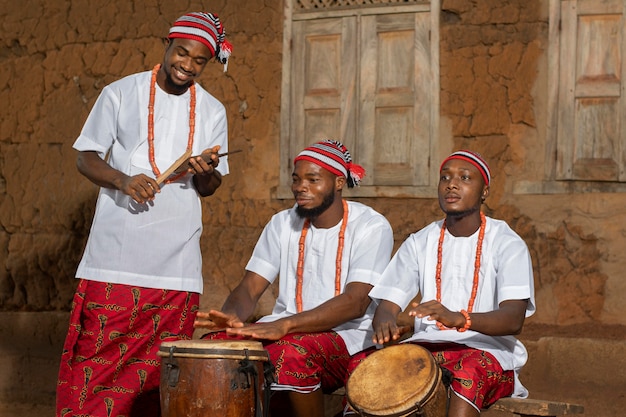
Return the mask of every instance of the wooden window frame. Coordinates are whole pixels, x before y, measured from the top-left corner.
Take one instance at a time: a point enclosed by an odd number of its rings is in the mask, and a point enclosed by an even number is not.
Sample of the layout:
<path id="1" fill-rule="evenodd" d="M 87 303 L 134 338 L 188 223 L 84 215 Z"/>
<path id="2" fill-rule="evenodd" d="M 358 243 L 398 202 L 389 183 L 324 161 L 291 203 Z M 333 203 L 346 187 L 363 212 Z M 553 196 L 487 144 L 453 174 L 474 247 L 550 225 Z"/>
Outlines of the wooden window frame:
<path id="1" fill-rule="evenodd" d="M 433 0 L 412 4 L 393 3 L 385 5 L 351 6 L 351 7 L 301 12 L 294 13 L 294 0 L 285 0 L 284 5 L 285 21 L 283 39 L 282 89 L 281 93 L 279 185 L 273 194 L 273 198 L 282 199 L 293 198 L 290 185 L 291 181 L 293 150 L 291 134 L 293 120 L 291 112 L 291 104 L 293 97 L 291 84 L 293 67 L 292 42 L 294 34 L 292 28 L 293 21 L 320 19 L 331 17 L 336 18 L 356 15 L 361 16 L 396 13 L 411 13 L 428 11 L 430 15 L 430 75 L 432 82 L 429 87 L 431 97 L 429 121 L 430 125 L 429 138 L 428 179 L 425 185 L 416 186 L 384 185 L 370 184 L 345 190 L 346 197 L 386 197 L 431 198 L 436 195 L 438 176 L 436 163 L 431 162 L 438 156 L 439 120 L 439 97 L 440 93 L 439 72 L 439 30 L 440 0 Z M 351 149 L 356 163 L 362 163 L 359 159 L 359 149 Z M 362 123 L 357 116 L 356 123 Z"/>
<path id="2" fill-rule="evenodd" d="M 579 7 L 586 8 L 590 0 L 549 0 L 549 40 L 547 56 L 548 62 L 548 87 L 545 147 L 545 159 L 543 179 L 514 181 L 513 194 L 575 194 L 593 192 L 605 192 L 609 193 L 626 192 L 626 181 L 623 173 L 626 168 L 626 157 L 622 158 L 622 163 L 619 167 L 620 179 L 606 181 L 596 180 L 582 180 L 571 174 L 570 161 L 563 162 L 563 158 L 572 158 L 573 149 L 563 149 L 564 138 L 572 134 L 573 127 L 564 125 L 563 113 L 569 111 L 573 105 L 574 91 L 568 91 L 561 79 L 562 75 L 561 68 L 576 67 L 576 54 L 563 46 L 565 36 L 578 36 L 576 22 L 571 21 L 579 17 L 572 9 Z M 622 46 L 621 98 L 626 101 L 626 47 Z M 626 129 L 626 112 L 622 111 L 619 122 L 623 133 Z M 622 42 L 626 45 L 626 29 L 622 28 Z M 622 22 L 626 21 L 626 4 L 622 10 Z M 565 126 L 567 133 L 559 132 L 559 125 Z M 626 142 L 621 147 L 621 153 L 626 152 Z M 568 59 L 575 62 L 563 62 Z M 621 108 L 626 108 L 623 103 Z"/>

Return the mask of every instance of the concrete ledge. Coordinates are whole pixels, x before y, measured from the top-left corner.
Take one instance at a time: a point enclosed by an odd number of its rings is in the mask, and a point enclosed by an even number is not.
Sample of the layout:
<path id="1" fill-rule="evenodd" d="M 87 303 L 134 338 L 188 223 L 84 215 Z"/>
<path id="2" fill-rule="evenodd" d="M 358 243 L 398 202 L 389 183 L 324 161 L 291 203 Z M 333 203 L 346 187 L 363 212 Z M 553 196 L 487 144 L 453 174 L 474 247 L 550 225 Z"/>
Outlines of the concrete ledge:
<path id="1" fill-rule="evenodd" d="M 541 416 L 552 417 L 573 414 L 580 414 L 584 412 L 584 407 L 580 405 L 568 403 L 542 400 L 511 398 L 499 399 L 492 407 L 493 409 L 507 412 L 515 414 L 519 416 Z"/>
<path id="2" fill-rule="evenodd" d="M 625 340 L 609 340 L 578 338 L 543 337 L 534 342 L 524 342 L 529 352 L 529 359 L 521 373 L 521 382 L 538 380 L 548 384 L 562 385 L 567 382 L 581 384 L 626 386 L 626 372 L 622 372 L 626 364 L 626 345 Z"/>

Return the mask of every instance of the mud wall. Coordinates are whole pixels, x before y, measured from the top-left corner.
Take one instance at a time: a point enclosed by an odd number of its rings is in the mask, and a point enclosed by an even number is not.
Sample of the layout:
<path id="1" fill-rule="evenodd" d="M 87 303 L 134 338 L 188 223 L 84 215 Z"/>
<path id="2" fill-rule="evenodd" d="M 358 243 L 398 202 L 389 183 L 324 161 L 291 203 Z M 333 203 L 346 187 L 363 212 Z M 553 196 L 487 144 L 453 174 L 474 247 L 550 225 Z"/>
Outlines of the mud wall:
<path id="1" fill-rule="evenodd" d="M 162 39 L 173 20 L 185 12 L 207 8 L 220 14 L 235 50 L 226 74 L 218 63 L 209 64 L 200 82 L 227 106 L 231 148 L 245 151 L 230 158 L 231 172 L 216 195 L 203 201 L 205 230 L 203 236 L 205 291 L 202 300 L 203 307 L 217 307 L 243 274 L 243 267 L 264 224 L 275 211 L 290 206 L 292 201 L 272 199 L 272 190 L 278 186 L 279 125 L 283 14 L 282 1 L 268 0 L 162 1 L 40 0 L 29 6 L 2 0 L 0 10 L 0 193 L 0 311 L 68 311 L 75 284 L 74 275 L 90 225 L 97 191 L 75 168 L 76 153 L 71 146 L 102 87 L 121 76 L 148 69 L 161 60 L 164 49 Z M 621 302 L 626 286 L 622 277 L 626 262 L 621 254 L 626 247 L 626 212 L 621 194 L 514 195 L 513 181 L 537 178 L 545 163 L 548 25 L 546 0 L 479 1 L 443 0 L 441 16 L 441 155 L 464 146 L 481 152 L 491 164 L 494 184 L 484 210 L 490 215 L 507 220 L 527 242 L 533 254 L 539 309 L 530 322 L 563 325 L 583 323 L 626 324 L 626 306 Z M 396 243 L 441 215 L 434 199 L 361 199 L 387 216 L 394 228 Z M 258 312 L 268 311 L 273 301 L 272 294 L 265 295 Z"/>

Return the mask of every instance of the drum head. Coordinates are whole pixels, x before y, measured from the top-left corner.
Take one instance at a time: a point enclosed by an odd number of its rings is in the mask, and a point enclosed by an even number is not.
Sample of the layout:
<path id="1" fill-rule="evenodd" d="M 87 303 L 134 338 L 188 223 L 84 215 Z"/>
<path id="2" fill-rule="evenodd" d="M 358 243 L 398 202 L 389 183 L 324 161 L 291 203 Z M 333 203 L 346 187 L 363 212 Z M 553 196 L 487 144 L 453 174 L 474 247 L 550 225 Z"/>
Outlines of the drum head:
<path id="1" fill-rule="evenodd" d="M 384 416 L 403 415 L 414 410 L 428 400 L 435 389 L 440 378 L 440 370 L 432 357 L 431 353 L 423 347 L 406 343 L 387 347 L 373 353 L 357 366 L 346 384 L 346 392 L 348 401 L 354 409 L 367 415 Z"/>
<path id="2" fill-rule="evenodd" d="M 249 340 L 177 340 L 175 341 L 166 341 L 162 343 L 157 354 L 163 357 L 209 358 L 226 359 L 247 359 L 259 361 L 268 361 L 269 357 L 261 342 Z"/>

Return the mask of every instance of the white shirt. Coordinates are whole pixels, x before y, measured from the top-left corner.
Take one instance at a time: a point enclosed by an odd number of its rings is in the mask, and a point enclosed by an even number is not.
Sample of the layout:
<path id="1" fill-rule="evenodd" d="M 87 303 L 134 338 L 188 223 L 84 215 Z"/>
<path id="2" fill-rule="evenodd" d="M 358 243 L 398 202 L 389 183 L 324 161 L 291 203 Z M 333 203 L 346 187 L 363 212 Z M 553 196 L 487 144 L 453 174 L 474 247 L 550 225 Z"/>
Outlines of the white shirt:
<path id="1" fill-rule="evenodd" d="M 86 248 L 76 274 L 77 277 L 98 281 L 185 291 L 202 292 L 202 263 L 199 241 L 202 230 L 201 203 L 190 174 L 176 181 L 162 186 L 154 201 L 140 205 L 120 191 L 104 188 L 100 189 L 93 221 Z M 149 162 L 147 137 L 148 125 L 147 119 L 151 72 L 141 72 L 124 78 L 104 87 L 73 147 L 80 151 L 95 151 L 113 167 L 131 176 L 141 173 L 155 177 Z M 162 173 L 185 152 L 188 141 L 190 91 L 178 96 L 165 93 L 157 84 L 155 100 L 154 132 L 155 156 L 156 165 Z M 220 145 L 222 153 L 227 151 L 227 122 L 224 106 L 196 83 L 196 121 L 192 155 L 196 155 L 213 146 Z M 217 170 L 224 175 L 228 174 L 228 160 L 223 156 Z"/>
<path id="2" fill-rule="evenodd" d="M 473 308 L 473 312 L 489 312 L 497 309 L 499 304 L 506 300 L 529 300 L 526 317 L 533 315 L 535 308 L 533 274 L 531 259 L 526 244 L 505 222 L 486 217 L 487 221 L 482 251 L 478 291 Z M 390 301 L 405 309 L 416 294 L 421 294 L 423 302 L 436 299 L 436 273 L 438 242 L 443 221 L 438 221 L 409 236 L 396 253 L 381 277 L 381 281 L 370 291 L 370 297 Z M 528 393 L 518 380 L 519 370 L 527 361 L 527 352 L 522 343 L 513 336 L 490 336 L 470 330 L 463 332 L 452 330 L 439 330 L 434 321 L 415 318 L 415 334 L 407 341 L 442 342 L 453 342 L 489 352 L 495 356 L 504 370 L 514 370 L 516 383 L 513 396 L 526 397 Z M 473 282 L 474 264 L 478 235 L 478 231 L 469 237 L 454 237 L 446 229 L 443 247 L 441 302 L 444 306 L 453 311 L 467 310 Z"/>
<path id="3" fill-rule="evenodd" d="M 259 322 L 268 322 L 296 314 L 296 272 L 299 250 L 299 241 L 304 220 L 296 214 L 295 208 L 278 212 L 264 228 L 246 268 L 272 282 L 280 275 L 279 284 L 279 294 L 271 315 L 263 317 Z M 349 282 L 359 282 L 373 285 L 377 281 L 389 261 L 393 247 L 393 233 L 388 221 L 380 214 L 365 205 L 349 201 L 348 206 L 348 222 L 345 232 L 341 271 L 341 292 Z M 338 236 L 343 221 L 329 229 L 319 229 L 311 225 L 306 237 L 305 245 L 303 283 L 303 310 L 308 311 L 335 297 L 335 261 L 337 256 Z M 351 355 L 372 345 L 372 321 L 375 305 L 371 303 L 363 317 L 349 321 L 333 329 L 342 337 Z"/>

